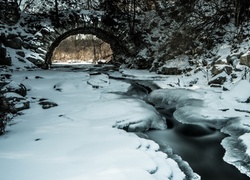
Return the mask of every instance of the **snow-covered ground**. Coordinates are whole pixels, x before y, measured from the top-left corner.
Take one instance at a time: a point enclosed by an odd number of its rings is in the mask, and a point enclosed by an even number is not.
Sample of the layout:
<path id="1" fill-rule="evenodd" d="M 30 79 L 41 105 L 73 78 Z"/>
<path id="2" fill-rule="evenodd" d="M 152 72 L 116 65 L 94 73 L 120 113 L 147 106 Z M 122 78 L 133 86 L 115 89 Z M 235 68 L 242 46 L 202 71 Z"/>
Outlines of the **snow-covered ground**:
<path id="1" fill-rule="evenodd" d="M 13 79 L 17 82 L 23 83 L 29 90 L 27 97 L 31 103 L 31 108 L 27 110 L 23 111 L 23 115 L 16 117 L 7 128 L 7 133 L 0 137 L 0 165 L 1 179 L 7 180 L 20 179 L 62 180 L 79 179 L 167 179 L 173 176 L 177 179 L 181 179 L 185 176 L 180 170 L 176 162 L 169 158 L 163 153 L 158 151 L 158 145 L 151 141 L 139 138 L 135 135 L 112 127 L 116 121 L 129 119 L 134 120 L 139 118 L 143 119 L 148 116 L 158 116 L 142 101 L 130 98 L 124 99 L 109 92 L 124 92 L 128 89 L 129 84 L 114 80 L 110 80 L 106 75 L 91 75 L 86 72 L 68 72 L 64 70 L 51 70 L 47 71 L 41 70 L 37 71 L 17 71 L 13 72 Z M 43 109 L 39 104 L 44 98 L 51 102 L 56 102 L 58 106 L 48 109 Z"/>
<path id="2" fill-rule="evenodd" d="M 242 172 L 250 176 L 249 170 L 240 163 L 250 156 L 250 145 L 249 141 L 250 127 L 249 113 L 250 105 L 244 102 L 250 97 L 250 85 L 249 80 L 241 80 L 232 85 L 229 91 L 224 91 L 220 88 L 211 88 L 204 84 L 197 84 L 191 87 L 186 86 L 191 81 L 190 77 L 174 76 L 164 76 L 138 70 L 108 71 L 104 73 L 98 73 L 91 67 L 91 72 L 86 68 L 61 68 L 57 67 L 49 70 L 36 70 L 32 71 L 20 70 L 13 70 L 12 78 L 15 82 L 24 84 L 28 90 L 27 98 L 30 102 L 30 109 L 22 111 L 23 114 L 14 118 L 6 129 L 7 133 L 0 137 L 0 172 L 2 180 L 12 180 L 16 179 L 25 180 L 35 179 L 40 180 L 75 180 L 104 179 L 108 180 L 171 179 L 179 180 L 187 178 L 185 173 L 174 159 L 159 150 L 159 145 L 152 141 L 141 138 L 134 134 L 118 128 L 122 128 L 132 131 L 142 131 L 154 128 L 163 130 L 166 128 L 165 119 L 150 105 L 139 98 L 125 96 L 131 85 L 123 79 L 144 80 L 153 82 L 163 89 L 152 91 L 148 98 L 149 101 L 159 107 L 170 108 L 176 108 L 174 115 L 176 119 L 184 123 L 193 124 L 204 124 L 218 129 L 222 129 L 229 134 L 234 130 L 242 129 L 243 134 L 233 135 L 229 138 L 240 139 L 243 147 L 241 156 L 233 159 L 232 144 L 230 139 L 223 141 L 223 146 L 228 150 L 224 160 L 242 168 Z M 42 108 L 41 102 L 54 103 L 58 105 L 47 109 Z M 194 174 L 193 179 L 199 179 L 198 175 Z"/>

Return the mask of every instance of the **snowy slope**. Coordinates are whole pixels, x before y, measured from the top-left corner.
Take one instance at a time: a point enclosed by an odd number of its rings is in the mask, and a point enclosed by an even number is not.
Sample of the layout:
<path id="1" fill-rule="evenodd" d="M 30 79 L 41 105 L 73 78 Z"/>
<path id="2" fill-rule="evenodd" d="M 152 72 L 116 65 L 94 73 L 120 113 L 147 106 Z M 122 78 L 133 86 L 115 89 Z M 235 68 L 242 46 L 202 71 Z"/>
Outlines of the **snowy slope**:
<path id="1" fill-rule="evenodd" d="M 23 179 L 51 180 L 58 179 L 62 180 L 93 179 L 164 179 L 182 179 L 186 176 L 180 169 L 175 161 L 170 158 L 165 154 L 159 151 L 159 146 L 153 141 L 142 139 L 133 134 L 112 127 L 116 121 L 130 119 L 135 120 L 139 118 L 143 119 L 149 115 L 159 116 L 155 112 L 149 108 L 147 104 L 140 100 L 132 99 L 121 99 L 119 95 L 112 94 L 108 92 L 116 92 L 126 91 L 129 85 L 125 83 L 113 80 L 105 81 L 106 76 L 92 75 L 82 72 L 67 72 L 64 70 L 50 70 L 48 71 L 39 70 L 35 71 L 13 71 L 13 78 L 17 82 L 21 82 L 29 89 L 27 97 L 31 103 L 31 108 L 27 110 L 23 111 L 23 115 L 17 116 L 7 128 L 7 133 L 0 137 L 0 168 L 1 176 L 4 180 Z M 49 102 L 53 102 L 59 105 L 48 109 L 43 109 L 39 102 L 44 101 L 44 97 Z"/>
<path id="2" fill-rule="evenodd" d="M 138 70 L 123 70 L 119 72 L 110 71 L 105 74 L 99 73 L 91 68 L 92 72 L 83 66 L 82 68 L 55 68 L 49 70 L 22 71 L 13 70 L 12 78 L 15 82 L 24 84 L 28 90 L 27 97 L 31 105 L 30 109 L 22 111 L 23 115 L 15 117 L 6 129 L 7 133 L 0 137 L 0 173 L 5 180 L 22 179 L 44 179 L 48 180 L 53 179 L 136 179 L 185 179 L 186 174 L 182 171 L 177 162 L 168 155 L 159 151 L 159 146 L 151 140 L 142 139 L 131 133 L 118 128 L 122 128 L 132 131 L 144 131 L 150 128 L 165 129 L 164 119 L 152 106 L 137 98 L 124 96 L 130 87 L 128 79 L 151 81 L 165 89 L 153 90 L 147 99 L 157 107 L 176 108 L 174 115 L 177 120 L 184 123 L 205 125 L 219 129 L 232 136 L 223 140 L 222 145 L 226 149 L 225 160 L 239 168 L 243 167 L 242 172 L 248 175 L 247 167 L 243 166 L 245 161 L 244 157 L 249 157 L 249 129 L 250 125 L 249 118 L 249 103 L 244 102 L 250 95 L 248 90 L 250 86 L 249 80 L 243 80 L 231 85 L 230 91 L 224 91 L 220 88 L 212 88 L 207 86 L 200 75 L 200 81 L 190 88 L 186 86 L 190 81 L 190 77 L 176 76 L 160 76 L 156 74 Z M 231 150 L 240 140 L 242 147 L 242 155 L 236 157 Z M 42 109 L 41 102 L 54 103 L 58 105 L 47 109 Z M 195 173 L 192 179 L 200 179 Z"/>

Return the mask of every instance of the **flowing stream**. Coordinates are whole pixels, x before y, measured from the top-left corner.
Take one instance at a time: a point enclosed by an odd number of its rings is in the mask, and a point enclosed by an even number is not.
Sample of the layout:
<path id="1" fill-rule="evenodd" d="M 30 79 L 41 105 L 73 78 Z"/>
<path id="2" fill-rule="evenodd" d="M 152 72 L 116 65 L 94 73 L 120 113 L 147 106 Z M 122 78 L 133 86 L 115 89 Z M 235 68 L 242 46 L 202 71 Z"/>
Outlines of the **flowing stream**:
<path id="1" fill-rule="evenodd" d="M 161 151 L 166 152 L 170 150 L 175 154 L 180 156 L 183 160 L 189 163 L 194 172 L 195 172 L 201 176 L 201 180 L 249 180 L 250 178 L 244 174 L 240 173 L 238 169 L 224 161 L 223 158 L 225 151 L 220 143 L 227 136 L 218 130 L 209 128 L 205 126 L 183 124 L 174 119 L 172 115 L 173 115 L 174 110 L 171 111 L 163 109 L 157 109 L 162 115 L 166 117 L 167 121 L 168 129 L 166 130 L 150 130 L 143 133 L 147 138 L 152 140 L 159 144 Z M 155 87 L 149 82 L 144 83 L 142 87 L 140 84 L 133 82 L 131 82 L 131 87 L 127 94 L 127 95 L 140 98 L 141 99 L 145 98 L 151 89 L 144 86 L 148 83 L 149 87 Z"/>
<path id="2" fill-rule="evenodd" d="M 226 136 L 222 133 L 217 130 L 205 129 L 207 128 L 199 126 L 191 125 L 181 125 L 179 124 L 171 128 L 163 131 L 159 130 L 151 130 L 145 133 L 149 138 L 159 144 L 161 149 L 163 152 L 170 147 L 174 153 L 182 157 L 182 159 L 188 162 L 191 167 L 196 173 L 200 175 L 202 180 L 250 180 L 246 175 L 242 174 L 233 166 L 223 161 L 224 150 L 220 143 Z"/>
<path id="3" fill-rule="evenodd" d="M 211 129 L 205 126 L 195 125 L 189 125 L 178 122 L 172 116 L 173 112 L 170 112 L 163 109 L 157 109 L 162 115 L 166 117 L 168 126 L 169 128 L 166 130 L 150 130 L 138 136 L 146 137 L 154 141 L 160 146 L 161 151 L 166 152 L 170 150 L 175 154 L 180 156 L 184 161 L 188 162 L 191 167 L 196 173 L 200 175 L 202 180 L 249 180 L 250 178 L 243 174 L 237 169 L 233 166 L 223 161 L 223 157 L 225 152 L 223 148 L 220 144 L 223 139 L 227 136 L 219 131 L 220 130 Z M 135 80 L 131 80 L 124 78 L 109 77 L 130 83 L 131 87 L 126 94 L 122 94 L 127 96 L 141 99 L 145 99 L 150 91 L 158 88 L 153 83 L 145 81 L 141 82 Z M 86 69 L 86 71 L 91 71 L 90 69 Z M 97 68 L 92 68 L 95 70 Z"/>

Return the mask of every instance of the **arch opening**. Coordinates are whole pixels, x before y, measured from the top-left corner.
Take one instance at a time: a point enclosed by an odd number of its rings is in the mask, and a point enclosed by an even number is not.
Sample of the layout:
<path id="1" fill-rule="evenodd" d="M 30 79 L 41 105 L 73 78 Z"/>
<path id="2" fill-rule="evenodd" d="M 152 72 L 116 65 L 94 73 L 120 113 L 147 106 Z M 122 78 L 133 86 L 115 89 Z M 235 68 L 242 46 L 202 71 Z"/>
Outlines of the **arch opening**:
<path id="1" fill-rule="evenodd" d="M 107 63 L 111 61 L 113 56 L 113 52 L 111 48 L 110 44 L 109 44 L 96 36 L 92 34 L 74 34 L 67 37 L 61 41 L 60 42 L 57 47 L 54 48 L 53 53 L 51 59 L 51 63 L 53 64 L 60 63 L 64 63 L 68 64 L 69 63 L 94 64 Z"/>
<path id="2" fill-rule="evenodd" d="M 46 68 L 49 68 L 52 64 L 52 58 L 54 50 L 56 49 L 63 40 L 73 35 L 84 34 L 88 34 L 95 35 L 96 37 L 109 44 L 112 51 L 111 62 L 109 60 L 109 64 L 118 65 L 126 59 L 125 57 L 132 55 L 134 53 L 134 49 L 129 46 L 130 45 L 125 39 L 123 35 L 124 34 L 117 34 L 111 31 L 104 30 L 100 28 L 94 27 L 79 27 L 81 28 L 69 29 L 67 30 L 58 28 L 55 32 L 44 38 L 48 41 L 44 44 L 46 50 L 45 59 L 45 64 Z"/>

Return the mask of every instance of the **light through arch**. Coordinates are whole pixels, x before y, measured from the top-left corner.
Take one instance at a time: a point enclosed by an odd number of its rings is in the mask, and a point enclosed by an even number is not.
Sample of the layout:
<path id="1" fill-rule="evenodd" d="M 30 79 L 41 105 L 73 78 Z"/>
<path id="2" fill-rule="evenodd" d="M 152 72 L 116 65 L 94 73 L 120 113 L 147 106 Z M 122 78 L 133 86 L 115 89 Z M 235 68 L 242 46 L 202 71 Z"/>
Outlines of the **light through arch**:
<path id="1" fill-rule="evenodd" d="M 54 49 L 53 54 L 51 58 L 52 64 L 57 63 L 90 63 L 94 64 L 105 63 L 109 62 L 112 60 L 113 54 L 112 50 L 109 44 L 98 38 L 94 35 L 90 34 L 75 34 L 77 35 L 72 35 L 66 38 L 60 42 L 58 46 Z"/>

